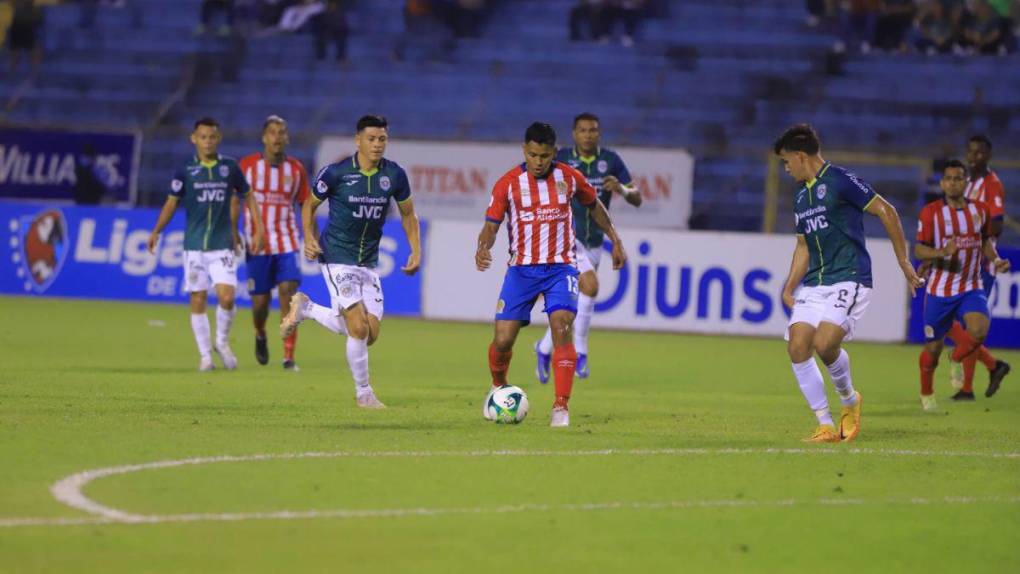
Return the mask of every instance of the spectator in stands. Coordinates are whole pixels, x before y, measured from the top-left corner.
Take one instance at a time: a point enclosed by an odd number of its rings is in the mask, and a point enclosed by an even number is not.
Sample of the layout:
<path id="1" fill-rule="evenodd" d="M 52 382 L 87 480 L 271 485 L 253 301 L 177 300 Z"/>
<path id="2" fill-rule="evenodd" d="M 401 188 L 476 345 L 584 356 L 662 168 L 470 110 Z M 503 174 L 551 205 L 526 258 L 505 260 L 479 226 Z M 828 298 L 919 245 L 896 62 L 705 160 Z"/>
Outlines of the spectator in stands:
<path id="1" fill-rule="evenodd" d="M 586 38 L 601 42 L 608 42 L 608 26 L 611 8 L 608 0 L 581 0 L 571 10 L 569 14 L 570 41 L 580 41 Z"/>
<path id="2" fill-rule="evenodd" d="M 622 22 L 624 32 L 621 38 L 621 42 L 624 47 L 632 47 L 638 24 L 644 15 L 646 7 L 646 0 L 616 0 L 610 2 L 607 25 L 607 34 L 611 34 L 617 21 Z"/>
<path id="3" fill-rule="evenodd" d="M 412 43 L 421 46 L 423 42 L 427 44 L 424 48 L 427 60 L 441 60 L 446 59 L 455 46 L 455 40 L 451 37 L 445 22 L 445 16 L 444 5 L 438 0 L 406 0 L 404 12 L 405 30 L 397 39 L 393 52 L 393 58 L 397 61 L 403 61 L 407 55 L 407 49 Z"/>
<path id="4" fill-rule="evenodd" d="M 23 55 L 31 61 L 33 69 L 37 69 L 42 57 L 42 50 L 38 37 L 43 24 L 43 11 L 31 0 L 13 0 L 11 22 L 7 37 L 8 48 L 10 52 L 10 70 L 13 75 L 17 71 L 20 59 Z"/>
<path id="5" fill-rule="evenodd" d="M 808 15 L 805 22 L 808 27 L 815 28 L 824 20 L 836 12 L 835 8 L 836 0 L 806 0 L 806 8 Z"/>
<path id="6" fill-rule="evenodd" d="M 987 0 L 977 0 L 974 5 L 973 12 L 967 20 L 963 34 L 966 43 L 972 51 L 982 54 L 991 54 L 1004 53 L 1006 49 L 1004 31 L 1008 28 L 1003 19 Z"/>
<path id="7" fill-rule="evenodd" d="M 327 58 L 327 46 L 331 42 L 335 45 L 336 61 L 342 64 L 347 62 L 347 42 L 349 30 L 346 17 L 346 0 L 327 0 L 325 11 L 315 16 L 312 21 L 312 29 L 315 40 L 316 58 L 321 61 Z"/>
<path id="8" fill-rule="evenodd" d="M 447 0 L 440 5 L 446 24 L 457 38 L 478 37 L 484 17 L 486 5 L 485 0 Z"/>
<path id="9" fill-rule="evenodd" d="M 952 51 L 957 47 L 958 33 L 951 14 L 947 12 L 948 8 L 946 3 L 941 0 L 928 0 L 921 8 L 917 20 L 918 36 L 916 42 L 917 47 L 921 52 L 931 55 L 938 53 L 946 54 Z"/>
<path id="10" fill-rule="evenodd" d="M 906 33 L 913 23 L 915 10 L 914 0 L 881 0 L 875 24 L 875 31 L 874 46 L 882 50 L 893 51 L 906 51 L 907 45 L 905 41 Z"/>
<path id="11" fill-rule="evenodd" d="M 219 12 L 223 15 L 224 21 L 218 29 L 218 33 L 222 36 L 227 36 L 231 34 L 234 21 L 234 0 L 203 0 L 201 7 L 201 21 L 195 31 L 196 35 L 201 35 L 205 33 L 209 27 L 215 13 Z"/>
<path id="12" fill-rule="evenodd" d="M 842 29 L 842 40 L 836 47 L 836 52 L 843 52 L 848 47 L 857 48 L 863 55 L 870 52 L 874 38 L 881 0 L 848 0 L 842 3 L 840 14 L 840 21 Z"/>
<path id="13" fill-rule="evenodd" d="M 326 3 L 322 0 L 302 0 L 285 8 L 277 25 L 278 31 L 291 32 L 296 32 L 300 30 L 314 17 L 322 13 L 326 10 Z"/>

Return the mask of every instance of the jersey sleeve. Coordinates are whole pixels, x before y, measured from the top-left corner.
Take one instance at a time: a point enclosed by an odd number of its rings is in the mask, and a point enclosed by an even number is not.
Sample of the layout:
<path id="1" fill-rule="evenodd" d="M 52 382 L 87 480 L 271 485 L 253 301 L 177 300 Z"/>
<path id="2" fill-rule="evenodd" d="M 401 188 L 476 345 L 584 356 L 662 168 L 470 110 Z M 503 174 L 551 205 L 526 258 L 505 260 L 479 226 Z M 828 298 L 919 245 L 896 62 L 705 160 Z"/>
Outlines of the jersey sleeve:
<path id="1" fill-rule="evenodd" d="M 991 218 L 996 219 L 1002 219 L 1004 216 L 1004 189 L 1000 180 L 996 179 L 986 184 L 985 197 L 985 203 Z"/>
<path id="2" fill-rule="evenodd" d="M 918 221 L 918 228 L 916 238 L 916 242 L 932 247 L 934 246 L 934 228 L 935 224 L 934 219 L 933 210 L 928 207 L 924 207 L 920 213 Z"/>
<path id="3" fill-rule="evenodd" d="M 299 178 L 295 200 L 299 204 L 304 204 L 310 195 L 310 189 L 307 172 L 303 164 L 299 161 L 294 163 L 296 165 Z"/>
<path id="4" fill-rule="evenodd" d="M 501 224 L 504 219 L 509 206 L 509 195 L 512 189 L 510 181 L 505 178 L 501 178 L 494 186 L 488 207 L 486 211 L 485 217 L 487 221 L 497 224 Z"/>
<path id="5" fill-rule="evenodd" d="M 621 184 L 628 185 L 632 182 L 632 177 L 626 165 L 621 157 L 617 154 L 615 154 L 617 168 L 615 175 Z"/>
<path id="6" fill-rule="evenodd" d="M 989 205 L 982 203 L 978 203 L 978 209 L 981 214 L 982 220 L 982 225 L 980 230 L 982 239 L 982 241 L 992 238 L 991 223 L 994 218 L 992 214 L 991 208 Z"/>
<path id="7" fill-rule="evenodd" d="M 331 190 L 334 186 L 335 181 L 335 177 L 329 166 L 325 166 L 317 174 L 312 193 L 318 200 L 325 201 L 330 194 Z"/>
<path id="8" fill-rule="evenodd" d="M 565 166 L 568 169 L 576 184 L 574 192 L 574 195 L 583 206 L 592 206 L 596 201 L 598 196 L 596 190 L 588 181 L 582 173 L 575 169 Z"/>
<path id="9" fill-rule="evenodd" d="M 854 174 L 847 172 L 843 174 L 842 181 L 839 191 L 841 199 L 863 211 L 868 207 L 868 206 L 877 196 L 876 192 L 872 189 L 870 185 L 861 180 Z"/>
<path id="10" fill-rule="evenodd" d="M 242 197 L 247 195 L 251 188 L 243 172 L 238 163 L 232 163 L 231 168 L 230 183 L 234 190 Z"/>
<path id="11" fill-rule="evenodd" d="M 394 189 L 393 197 L 398 202 L 402 202 L 408 200 L 412 195 L 406 171 L 401 168 L 396 173 L 393 181 Z"/>
<path id="12" fill-rule="evenodd" d="M 179 168 L 175 170 L 170 183 L 169 195 L 178 198 L 184 197 L 187 178 L 186 170 L 182 168 Z"/>

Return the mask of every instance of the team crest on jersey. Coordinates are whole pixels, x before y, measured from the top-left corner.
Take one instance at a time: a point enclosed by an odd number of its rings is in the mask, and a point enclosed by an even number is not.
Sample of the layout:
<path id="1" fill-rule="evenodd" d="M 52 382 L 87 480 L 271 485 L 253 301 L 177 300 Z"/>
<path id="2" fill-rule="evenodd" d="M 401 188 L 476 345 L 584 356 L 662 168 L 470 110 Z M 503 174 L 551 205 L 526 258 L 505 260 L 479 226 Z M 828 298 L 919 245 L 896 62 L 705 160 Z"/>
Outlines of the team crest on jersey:
<path id="1" fill-rule="evenodd" d="M 497 313 L 502 313 L 505 308 L 505 302 L 503 299 L 499 299 L 497 303 L 496 310 Z"/>
<path id="2" fill-rule="evenodd" d="M 57 278 L 68 253 L 67 225 L 62 212 L 57 209 L 50 209 L 36 214 L 22 217 L 12 221 L 9 228 L 11 237 L 8 243 L 11 249 L 11 260 L 15 264 L 17 277 L 24 281 L 24 290 L 39 293 L 45 292 Z"/>
<path id="3" fill-rule="evenodd" d="M 559 193 L 566 193 L 567 189 L 567 185 L 566 183 L 562 181 L 558 181 L 557 183 L 556 181 L 556 188 Z"/>
<path id="4" fill-rule="evenodd" d="M 328 185 L 324 180 L 319 180 L 316 185 L 317 190 L 320 195 L 325 195 L 329 190 Z"/>
<path id="5" fill-rule="evenodd" d="M 597 165 L 597 170 L 601 173 L 606 173 L 608 169 L 608 163 L 604 160 L 600 160 Z"/>
<path id="6" fill-rule="evenodd" d="M 387 176 L 382 176 L 380 179 L 380 188 L 384 191 L 388 191 L 391 186 L 391 179 Z"/>
<path id="7" fill-rule="evenodd" d="M 221 165 L 218 169 L 218 174 L 219 172 L 220 177 L 227 177 L 229 174 L 229 167 L 225 165 Z"/>
<path id="8" fill-rule="evenodd" d="M 933 326 L 927 324 L 924 328 L 924 334 L 925 338 L 930 339 L 934 339 L 935 335 Z"/>
<path id="9" fill-rule="evenodd" d="M 178 179 L 173 179 L 171 183 L 171 187 L 172 191 L 176 193 L 180 192 L 183 188 L 184 182 Z"/>
<path id="10" fill-rule="evenodd" d="M 825 196 L 827 192 L 827 188 L 825 184 L 822 184 L 817 187 L 816 191 L 816 195 L 819 200 L 823 199 Z"/>

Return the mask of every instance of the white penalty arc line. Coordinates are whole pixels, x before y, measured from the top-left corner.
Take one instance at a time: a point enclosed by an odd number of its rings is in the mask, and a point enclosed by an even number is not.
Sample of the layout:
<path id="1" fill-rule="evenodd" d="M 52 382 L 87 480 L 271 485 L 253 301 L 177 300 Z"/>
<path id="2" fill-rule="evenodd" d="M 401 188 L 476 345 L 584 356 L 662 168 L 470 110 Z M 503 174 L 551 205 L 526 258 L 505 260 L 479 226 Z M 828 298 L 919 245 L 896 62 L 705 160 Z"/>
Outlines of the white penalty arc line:
<path id="1" fill-rule="evenodd" d="M 497 513 L 561 510 L 567 511 L 586 510 L 772 506 L 786 506 L 810 504 L 872 504 L 876 501 L 835 499 L 768 501 L 731 500 L 709 501 L 620 502 L 566 505 L 523 505 L 499 507 L 386 509 L 368 510 L 327 510 L 161 515 L 134 514 L 98 503 L 84 495 L 83 490 L 88 484 L 100 478 L 149 470 L 219 463 L 306 459 L 363 458 L 489 457 L 510 456 L 555 457 L 612 456 L 681 456 L 751 454 L 834 455 L 870 455 L 904 457 L 965 457 L 1020 460 L 1020 452 L 1004 453 L 863 449 L 827 449 L 739 448 L 709 449 L 702 448 L 666 449 L 617 449 L 558 451 L 497 450 L 459 451 L 317 452 L 200 457 L 103 468 L 76 473 L 58 481 L 50 489 L 54 497 L 63 504 L 91 514 L 91 518 L 18 518 L 0 519 L 0 527 L 39 525 L 65 525 L 119 523 L 140 523 L 298 519 L 332 517 L 337 518 L 352 518 Z M 888 504 L 924 504 L 941 503 L 964 504 L 983 502 L 1020 502 L 1020 497 L 990 498 L 948 497 L 937 499 L 885 499 L 877 502 Z"/>

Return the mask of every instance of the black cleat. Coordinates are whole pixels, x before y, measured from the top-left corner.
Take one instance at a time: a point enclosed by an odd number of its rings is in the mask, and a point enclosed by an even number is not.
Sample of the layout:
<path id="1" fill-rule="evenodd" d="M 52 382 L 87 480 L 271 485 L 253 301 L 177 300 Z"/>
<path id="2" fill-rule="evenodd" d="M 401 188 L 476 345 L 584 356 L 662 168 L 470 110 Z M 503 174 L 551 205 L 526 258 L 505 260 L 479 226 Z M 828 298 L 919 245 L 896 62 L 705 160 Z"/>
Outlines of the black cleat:
<path id="1" fill-rule="evenodd" d="M 255 355 L 257 362 L 261 365 L 266 365 L 269 360 L 269 355 L 266 337 L 256 335 L 255 342 Z"/>
<path id="2" fill-rule="evenodd" d="M 951 396 L 951 400 L 958 401 L 975 401 L 975 396 L 973 392 L 966 392 L 962 390 Z"/>
<path id="3" fill-rule="evenodd" d="M 282 362 L 283 369 L 289 371 L 296 372 L 300 371 L 300 370 L 296 363 L 293 359 L 287 359 Z"/>
<path id="4" fill-rule="evenodd" d="M 1010 366 L 1007 362 L 997 359 L 995 367 L 990 373 L 989 384 L 985 392 L 985 397 L 991 397 L 998 391 L 1003 379 L 1011 370 Z"/>

